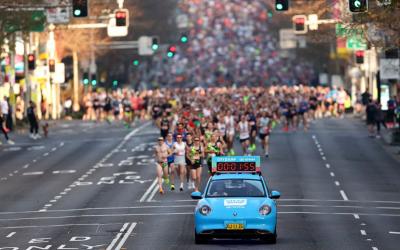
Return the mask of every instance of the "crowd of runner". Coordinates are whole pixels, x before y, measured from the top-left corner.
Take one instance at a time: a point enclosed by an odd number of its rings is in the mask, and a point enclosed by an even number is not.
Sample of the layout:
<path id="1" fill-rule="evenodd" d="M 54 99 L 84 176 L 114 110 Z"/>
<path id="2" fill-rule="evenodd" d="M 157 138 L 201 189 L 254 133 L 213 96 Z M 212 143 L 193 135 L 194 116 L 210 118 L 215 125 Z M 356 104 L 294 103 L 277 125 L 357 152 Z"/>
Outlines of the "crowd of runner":
<path id="1" fill-rule="evenodd" d="M 162 177 L 171 190 L 175 190 L 175 176 L 179 176 L 179 189 L 183 191 L 185 182 L 196 191 L 200 189 L 202 165 L 208 166 L 208 171 L 211 172 L 211 160 L 213 156 L 228 155 L 252 155 L 257 149 L 257 144 L 262 147 L 262 152 L 267 159 L 269 155 L 269 140 L 272 129 L 279 123 L 284 131 L 294 131 L 300 129 L 307 131 L 310 126 L 310 122 L 319 117 L 334 116 L 342 116 L 351 105 L 348 94 L 342 89 L 321 87 L 315 88 L 304 86 L 270 86 L 272 87 L 234 88 L 223 88 L 163 90 L 152 91 L 151 115 L 160 130 L 160 135 L 156 149 L 157 170 L 160 193 L 164 193 Z M 234 140 L 239 140 L 241 148 L 235 151 Z"/>

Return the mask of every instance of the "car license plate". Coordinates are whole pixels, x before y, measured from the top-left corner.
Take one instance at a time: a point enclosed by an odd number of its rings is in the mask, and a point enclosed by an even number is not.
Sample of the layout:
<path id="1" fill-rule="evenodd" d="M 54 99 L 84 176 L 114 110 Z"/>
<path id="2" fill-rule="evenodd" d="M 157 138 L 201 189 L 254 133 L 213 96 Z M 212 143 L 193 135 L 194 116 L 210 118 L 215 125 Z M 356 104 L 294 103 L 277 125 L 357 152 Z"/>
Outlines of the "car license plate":
<path id="1" fill-rule="evenodd" d="M 227 230 L 242 230 L 244 229 L 244 225 L 242 224 L 234 223 L 236 224 L 227 224 Z"/>

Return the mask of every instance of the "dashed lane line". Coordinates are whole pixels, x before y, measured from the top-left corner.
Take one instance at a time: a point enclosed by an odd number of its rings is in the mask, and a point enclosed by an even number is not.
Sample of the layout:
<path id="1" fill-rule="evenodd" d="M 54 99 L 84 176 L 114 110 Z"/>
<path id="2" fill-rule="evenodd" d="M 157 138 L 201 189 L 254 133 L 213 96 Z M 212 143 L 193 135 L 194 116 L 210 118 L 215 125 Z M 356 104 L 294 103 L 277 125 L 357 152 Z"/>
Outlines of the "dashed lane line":
<path id="1" fill-rule="evenodd" d="M 23 173 L 23 176 L 27 176 L 38 175 L 42 175 L 45 173 L 42 171 L 37 171 L 35 172 L 27 172 Z"/>
<path id="2" fill-rule="evenodd" d="M 400 232 L 393 231 L 389 231 L 389 235 L 390 234 L 400 235 Z"/>
<path id="3" fill-rule="evenodd" d="M 17 232 L 13 232 L 9 233 L 6 237 L 7 238 L 9 238 L 13 237 L 16 233 Z"/>
<path id="4" fill-rule="evenodd" d="M 343 190 L 340 190 L 340 193 L 343 199 L 343 200 L 348 201 L 349 200 L 346 194 Z"/>

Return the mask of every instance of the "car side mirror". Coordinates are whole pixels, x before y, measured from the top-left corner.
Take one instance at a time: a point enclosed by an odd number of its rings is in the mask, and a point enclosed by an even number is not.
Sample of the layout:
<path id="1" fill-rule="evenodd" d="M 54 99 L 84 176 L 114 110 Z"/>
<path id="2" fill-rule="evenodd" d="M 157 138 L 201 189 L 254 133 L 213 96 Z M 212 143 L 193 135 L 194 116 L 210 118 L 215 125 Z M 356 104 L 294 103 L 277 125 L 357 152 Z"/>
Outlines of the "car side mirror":
<path id="1" fill-rule="evenodd" d="M 202 193 L 197 191 L 198 192 L 192 192 L 191 194 L 191 198 L 197 200 L 202 199 Z"/>
<path id="2" fill-rule="evenodd" d="M 279 199 L 281 195 L 280 192 L 276 191 L 271 191 L 271 193 L 270 198 L 273 199 Z"/>

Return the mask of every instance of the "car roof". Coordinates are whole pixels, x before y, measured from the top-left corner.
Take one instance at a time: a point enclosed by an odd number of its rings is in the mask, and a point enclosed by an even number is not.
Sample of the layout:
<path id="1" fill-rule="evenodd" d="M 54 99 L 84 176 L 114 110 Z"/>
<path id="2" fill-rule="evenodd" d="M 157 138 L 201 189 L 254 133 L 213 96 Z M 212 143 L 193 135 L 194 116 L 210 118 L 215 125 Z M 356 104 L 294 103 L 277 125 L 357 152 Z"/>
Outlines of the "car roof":
<path id="1" fill-rule="evenodd" d="M 236 173 L 234 174 L 216 174 L 212 176 L 212 180 L 217 180 L 234 179 L 245 179 L 258 180 L 262 180 L 262 178 L 261 176 L 257 174 L 243 173 Z"/>

